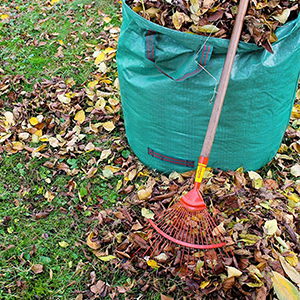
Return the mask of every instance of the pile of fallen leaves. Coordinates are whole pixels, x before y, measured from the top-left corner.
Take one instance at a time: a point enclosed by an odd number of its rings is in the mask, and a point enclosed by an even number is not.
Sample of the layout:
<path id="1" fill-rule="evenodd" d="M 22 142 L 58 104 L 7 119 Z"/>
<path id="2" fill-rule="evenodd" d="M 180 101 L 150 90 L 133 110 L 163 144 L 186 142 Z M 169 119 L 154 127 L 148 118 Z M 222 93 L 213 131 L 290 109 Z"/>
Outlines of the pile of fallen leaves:
<path id="1" fill-rule="evenodd" d="M 54 78 L 50 80 L 45 79 L 34 84 L 32 92 L 26 92 L 21 88 L 26 80 L 23 76 L 5 76 L 0 83 L 0 105 L 2 110 L 0 114 L 0 152 L 4 151 L 10 154 L 25 151 L 31 153 L 32 157 L 64 158 L 70 155 L 77 155 L 95 150 L 102 151 L 98 146 L 85 139 L 91 134 L 107 135 L 118 126 L 124 126 L 120 116 L 120 104 L 118 90 L 118 78 L 110 78 L 105 75 L 111 69 L 106 65 L 115 57 L 116 49 L 109 46 L 105 49 L 90 49 L 94 57 L 95 63 L 100 68 L 94 73 L 95 80 L 89 82 L 79 90 L 75 85 L 75 81 L 71 78 L 64 80 L 60 78 Z M 107 157 L 112 153 L 108 151 L 103 159 Z"/>
<path id="2" fill-rule="evenodd" d="M 300 104 L 296 103 L 292 113 L 290 125 L 277 155 L 269 165 L 256 172 L 245 172 L 241 169 L 229 172 L 207 169 L 201 192 L 216 223 L 231 245 L 236 262 L 215 271 L 200 265 L 196 273 L 188 276 L 184 269 L 180 268 L 176 252 L 164 248 L 159 256 L 144 257 L 136 250 L 150 245 L 144 238 L 143 232 L 148 220 L 165 209 L 193 187 L 194 171 L 182 174 L 174 172 L 168 176 L 150 170 L 140 163 L 128 150 L 128 145 L 125 139 L 115 62 L 115 57 L 119 28 L 107 24 L 101 35 L 101 45 L 86 44 L 86 59 L 93 61 L 96 67 L 91 80 L 78 87 L 72 78 L 54 78 L 36 82 L 30 92 L 23 90 L 25 78 L 19 75 L 11 76 L 0 70 L 0 153 L 12 154 L 24 151 L 28 156 L 47 159 L 43 166 L 53 171 L 53 175 L 63 172 L 73 177 L 61 193 L 65 197 L 75 197 L 75 181 L 79 168 L 64 162 L 87 153 L 102 152 L 80 168 L 87 178 L 99 176 L 107 180 L 109 189 L 116 191 L 120 195 L 115 208 L 103 209 L 104 200 L 99 197 L 99 204 L 89 207 L 82 198 L 75 210 L 91 212 L 88 216 L 91 225 L 86 232 L 86 244 L 80 243 L 87 261 L 78 263 L 77 275 L 84 271 L 81 267 L 88 261 L 89 266 L 98 260 L 105 262 L 104 271 L 111 276 L 111 281 L 107 281 L 94 271 L 90 271 L 90 278 L 85 291 L 76 291 L 77 300 L 85 298 L 93 299 L 108 296 L 112 299 L 121 299 L 120 294 L 125 294 L 127 299 L 136 299 L 153 291 L 163 292 L 161 300 L 184 299 L 273 299 L 274 292 L 278 300 L 299 299 L 300 271 L 299 255 L 300 219 L 300 175 L 299 152 Z M 276 26 L 295 17 L 299 9 L 298 3 L 269 1 L 250 5 L 249 9 L 260 14 L 263 24 L 254 28 L 267 29 L 271 36 Z M 194 10 L 195 20 L 199 21 L 199 28 L 214 22 L 218 29 L 217 36 L 226 37 L 226 30 L 232 26 L 235 1 L 228 4 L 215 2 L 215 11 L 209 7 L 202 15 L 196 16 L 200 8 Z M 146 16 L 154 10 L 153 18 L 158 18 L 162 25 L 172 24 L 172 10 L 167 10 L 167 3 L 145 1 L 140 12 Z M 175 14 L 189 14 L 192 3 L 177 1 Z M 112 285 L 117 270 L 129 278 L 124 284 Z M 50 203 L 58 190 L 45 191 L 44 196 Z M 244 30 L 243 37 L 258 36 L 257 30 Z M 49 210 L 35 214 L 36 221 L 48 215 Z M 289 12 L 289 19 L 276 20 L 277 14 L 284 16 L 284 11 Z M 183 22 L 180 30 L 188 30 L 187 25 L 196 25 L 196 23 Z M 32 272 L 41 273 L 41 265 L 36 265 Z M 113 187 L 108 184 L 117 177 L 119 182 Z M 269 11 L 271 5 L 278 9 L 275 14 Z M 94 187 L 88 185 L 87 192 Z M 262 32 L 260 42 L 264 41 Z M 299 91 L 296 98 L 300 101 Z M 60 208 L 65 213 L 67 208 Z"/>
<path id="3" fill-rule="evenodd" d="M 205 0 L 201 1 L 195 0 L 181 1 L 183 0 L 169 0 L 165 1 L 157 0 L 147 0 L 143 1 L 133 0 L 127 0 L 126 3 L 136 12 L 146 19 L 165 27 L 181 31 L 221 38 L 230 38 L 238 8 L 238 1 Z M 241 40 L 245 42 L 255 42 L 258 46 L 262 46 L 272 53 L 272 43 L 277 41 L 275 30 L 286 23 L 296 18 L 299 12 L 299 2 L 290 0 L 282 0 L 260 1 L 252 0 L 250 3 L 245 17 L 244 26 L 241 37 Z"/>
<path id="4" fill-rule="evenodd" d="M 274 292 L 279 300 L 290 299 L 299 299 L 300 271 L 299 255 L 300 251 L 299 239 L 300 235 L 300 167 L 298 160 L 300 149 L 298 142 L 300 107 L 297 103 L 292 113 L 291 122 L 282 145 L 273 161 L 265 168 L 259 171 L 244 172 L 240 169 L 236 171 L 206 170 L 201 191 L 212 215 L 231 246 L 234 254 L 234 263 L 213 269 L 200 264 L 196 272 L 192 275 L 186 272 L 185 266 L 181 267 L 176 249 L 162 248 L 159 256 L 143 256 L 141 252 L 137 252 L 139 248 L 145 249 L 152 245 L 145 239 L 144 230 L 148 220 L 164 210 L 183 194 L 192 188 L 194 179 L 194 171 L 181 174 L 175 172 L 167 176 L 148 171 L 143 165 L 135 164 L 124 172 L 124 185 L 120 192 L 129 195 L 116 209 L 107 209 L 96 213 L 91 217 L 99 223 L 87 233 L 87 245 L 96 257 L 104 261 L 110 261 L 111 270 L 117 268 L 126 272 L 130 278 L 137 274 L 138 280 L 120 287 L 114 293 L 129 293 L 134 287 L 143 292 L 153 289 L 160 290 L 156 282 L 158 278 L 173 282 L 177 277 L 179 282 L 169 287 L 168 292 L 169 297 L 162 295 L 162 299 L 177 299 L 182 292 L 180 281 L 186 285 L 183 290 L 187 299 L 273 299 Z M 144 185 L 136 186 L 132 182 L 136 175 L 148 178 Z M 155 276 L 149 276 L 154 272 Z"/>

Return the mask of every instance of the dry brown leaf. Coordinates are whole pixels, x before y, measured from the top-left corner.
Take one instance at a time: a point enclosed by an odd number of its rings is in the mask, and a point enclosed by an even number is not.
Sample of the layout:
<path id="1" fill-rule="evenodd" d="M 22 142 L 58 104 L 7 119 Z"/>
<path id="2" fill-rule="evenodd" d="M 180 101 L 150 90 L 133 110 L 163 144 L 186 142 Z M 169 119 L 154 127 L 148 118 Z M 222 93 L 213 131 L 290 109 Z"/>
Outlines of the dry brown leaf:
<path id="1" fill-rule="evenodd" d="M 161 295 L 161 300 L 174 300 L 174 298 L 172 297 L 166 296 L 162 294 Z"/>
<path id="2" fill-rule="evenodd" d="M 100 280 L 99 280 L 96 284 L 91 286 L 90 289 L 94 294 L 100 294 L 104 289 L 106 285 L 106 283 Z"/>
<path id="3" fill-rule="evenodd" d="M 32 266 L 31 269 L 35 274 L 38 274 L 43 272 L 43 265 L 39 264 L 36 264 Z"/>

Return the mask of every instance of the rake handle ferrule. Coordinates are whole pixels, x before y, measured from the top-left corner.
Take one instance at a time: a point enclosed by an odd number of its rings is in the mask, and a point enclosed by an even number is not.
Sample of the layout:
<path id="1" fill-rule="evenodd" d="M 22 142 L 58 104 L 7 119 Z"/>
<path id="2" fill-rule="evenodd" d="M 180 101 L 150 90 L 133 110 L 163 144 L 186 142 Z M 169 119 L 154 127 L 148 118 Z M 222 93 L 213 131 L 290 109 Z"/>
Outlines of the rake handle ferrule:
<path id="1" fill-rule="evenodd" d="M 205 170 L 207 166 L 208 160 L 210 158 L 201 156 L 200 155 L 197 168 L 195 178 L 195 183 L 194 188 L 199 189 L 200 185 L 202 181 Z"/>

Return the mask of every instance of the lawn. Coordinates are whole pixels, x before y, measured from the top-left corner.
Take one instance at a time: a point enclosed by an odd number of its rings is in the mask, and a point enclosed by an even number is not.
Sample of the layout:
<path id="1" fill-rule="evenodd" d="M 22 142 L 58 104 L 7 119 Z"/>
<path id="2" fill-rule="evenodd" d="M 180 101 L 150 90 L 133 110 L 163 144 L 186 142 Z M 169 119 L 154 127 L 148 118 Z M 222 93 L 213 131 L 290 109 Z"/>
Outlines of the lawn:
<path id="1" fill-rule="evenodd" d="M 121 23 L 120 2 L 111 0 L 3 0 L 0 5 L 0 255 L 0 299 L 162 299 L 251 299 L 281 299 L 273 288 L 272 271 L 281 274 L 290 281 L 277 284 L 277 288 L 296 286 L 300 277 L 299 246 L 300 222 L 299 218 L 300 186 L 298 130 L 300 116 L 299 91 L 288 129 L 278 153 L 271 163 L 256 172 L 250 173 L 241 170 L 226 172 L 208 169 L 205 175 L 205 197 L 214 201 L 220 220 L 236 244 L 236 252 L 243 275 L 229 277 L 226 270 L 220 275 L 207 274 L 201 278 L 186 278 L 185 274 L 172 267 L 171 263 L 143 261 L 132 256 L 136 249 L 137 237 L 134 232 L 141 230 L 146 221 L 145 211 L 158 209 L 157 197 L 166 193 L 183 192 L 190 189 L 194 173 L 163 175 L 145 167 L 133 154 L 127 142 L 122 113 L 116 59 L 116 52 Z M 268 234 L 267 220 L 276 223 L 276 233 Z M 172 200 L 161 197 L 165 204 Z"/>

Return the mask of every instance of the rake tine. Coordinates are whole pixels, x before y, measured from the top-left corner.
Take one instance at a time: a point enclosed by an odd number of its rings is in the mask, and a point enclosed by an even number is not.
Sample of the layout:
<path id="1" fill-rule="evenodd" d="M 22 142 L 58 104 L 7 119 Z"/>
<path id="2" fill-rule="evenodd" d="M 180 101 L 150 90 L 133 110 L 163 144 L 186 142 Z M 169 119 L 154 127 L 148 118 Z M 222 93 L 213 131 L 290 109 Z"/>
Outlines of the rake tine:
<path id="1" fill-rule="evenodd" d="M 211 256 L 210 251 L 208 251 L 208 255 L 211 262 L 211 264 L 214 272 L 214 270 L 213 261 Z M 206 245 L 208 245 L 207 237 L 208 236 L 204 235 L 204 240 L 205 238 Z M 203 224 L 203 220 L 201 217 L 201 224 Z M 204 229 L 204 226 L 203 227 Z"/>
<path id="2" fill-rule="evenodd" d="M 175 219 L 175 224 L 171 224 L 173 225 L 173 228 L 177 228 L 175 226 L 179 220 L 180 220 L 184 213 L 182 209 L 179 209 L 173 217 L 172 219 Z M 166 229 L 166 226 L 167 228 L 169 224 L 165 222 L 165 226 L 164 224 L 161 228 L 162 230 Z"/>
<path id="3" fill-rule="evenodd" d="M 183 210 L 182 210 L 179 215 L 175 222 L 174 226 L 171 228 L 170 226 L 169 229 L 166 233 L 168 233 L 170 236 L 176 228 L 177 224 L 179 223 L 182 218 L 182 217 L 184 214 Z M 171 229 L 171 233 L 170 231 Z"/>
<path id="4" fill-rule="evenodd" d="M 201 217 L 200 219 L 199 217 L 197 222 L 200 224 L 198 224 L 201 241 L 201 244 L 204 244 L 202 232 L 201 227 L 202 229 L 201 221 Z M 206 260 L 205 251 L 203 251 L 203 258 L 206 271 L 207 269 L 207 264 Z M 199 243 L 199 236 L 198 238 L 198 245 Z"/>
<path id="5" fill-rule="evenodd" d="M 154 240 L 144 253 L 143 256 L 147 255 L 146 254 L 153 245 L 154 243 L 155 245 L 155 243 L 160 236 L 158 234 L 155 240 Z"/>

